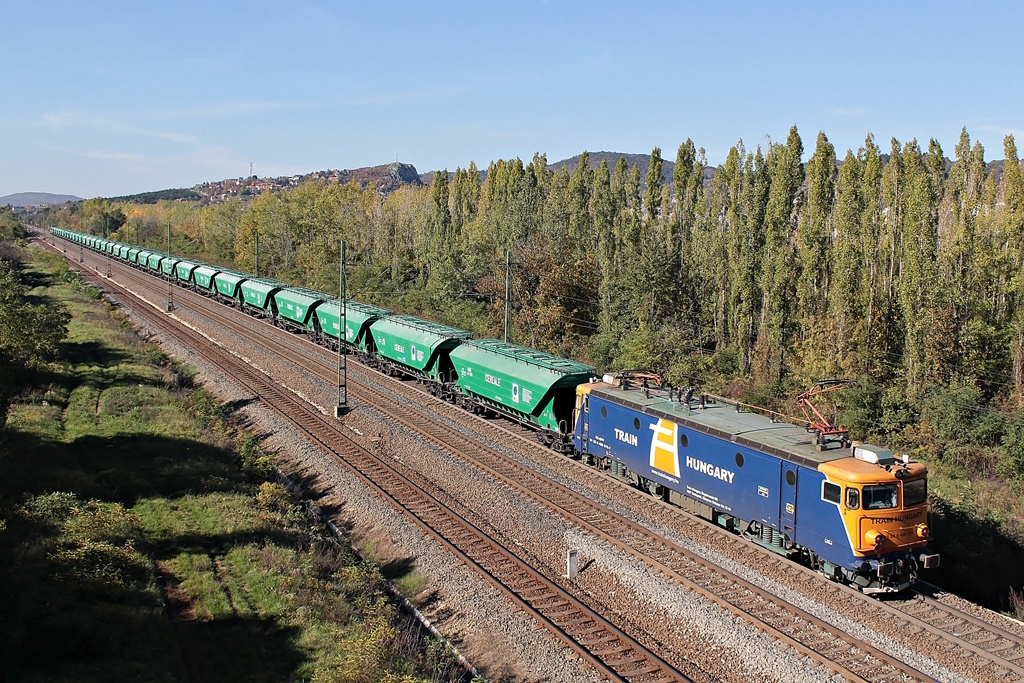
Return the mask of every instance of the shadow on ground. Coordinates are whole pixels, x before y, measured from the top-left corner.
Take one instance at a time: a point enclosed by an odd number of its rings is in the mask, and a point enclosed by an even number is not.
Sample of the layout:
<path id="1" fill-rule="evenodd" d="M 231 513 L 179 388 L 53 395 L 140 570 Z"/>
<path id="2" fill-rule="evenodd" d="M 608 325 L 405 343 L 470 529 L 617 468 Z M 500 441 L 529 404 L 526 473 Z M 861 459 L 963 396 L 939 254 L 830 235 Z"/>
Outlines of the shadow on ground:
<path id="1" fill-rule="evenodd" d="M 298 540 L 277 526 L 226 533 L 205 533 L 197 529 L 160 538 L 141 537 L 128 531 L 121 537 L 116 526 L 88 538 L 60 533 L 60 520 L 42 520 L 19 512 L 19 504 L 33 497 L 60 491 L 76 494 L 78 501 L 96 500 L 131 507 L 142 498 L 164 498 L 173 506 L 184 496 L 219 492 L 252 495 L 252 483 L 245 479 L 232 452 L 188 439 L 139 436 L 104 438 L 88 436 L 65 445 L 13 430 L 7 436 L 2 455 L 4 476 L 0 480 L 0 518 L 8 522 L 0 537 L 0 680 L 104 680 L 277 681 L 293 679 L 305 656 L 296 646 L 297 633 L 269 619 L 240 617 L 202 621 L 186 610 L 176 611 L 165 607 L 163 583 L 156 581 L 153 564 L 187 551 L 215 555 L 245 544 L 295 546 Z"/>

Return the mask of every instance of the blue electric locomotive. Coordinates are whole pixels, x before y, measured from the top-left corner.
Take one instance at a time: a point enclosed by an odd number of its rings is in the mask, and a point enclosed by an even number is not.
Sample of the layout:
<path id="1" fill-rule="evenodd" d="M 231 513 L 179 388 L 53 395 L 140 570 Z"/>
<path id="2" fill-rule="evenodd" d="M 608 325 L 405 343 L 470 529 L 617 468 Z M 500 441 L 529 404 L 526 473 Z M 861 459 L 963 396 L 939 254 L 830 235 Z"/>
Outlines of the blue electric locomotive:
<path id="1" fill-rule="evenodd" d="M 833 579 L 854 585 L 867 593 L 897 592 L 914 582 L 918 569 L 938 566 L 939 556 L 926 549 L 929 538 L 926 471 L 924 464 L 894 458 L 891 452 L 874 446 L 839 442 L 819 444 L 816 433 L 701 394 L 697 397 L 663 388 L 626 387 L 617 379 L 605 375 L 605 381 L 579 385 L 573 445 L 581 457 L 642 488 L 782 554 L 802 561 Z"/>

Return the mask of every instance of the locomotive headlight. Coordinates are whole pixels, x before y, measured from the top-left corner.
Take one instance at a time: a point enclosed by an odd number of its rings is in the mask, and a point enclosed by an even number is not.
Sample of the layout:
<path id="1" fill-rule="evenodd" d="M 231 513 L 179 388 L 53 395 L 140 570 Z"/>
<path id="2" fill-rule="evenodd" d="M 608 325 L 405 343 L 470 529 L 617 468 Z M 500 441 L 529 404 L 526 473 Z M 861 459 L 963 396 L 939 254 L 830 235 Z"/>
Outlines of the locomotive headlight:
<path id="1" fill-rule="evenodd" d="M 916 535 L 920 538 L 925 539 L 930 537 L 930 528 L 925 524 L 918 524 L 915 530 Z"/>
<path id="2" fill-rule="evenodd" d="M 866 544 L 877 549 L 885 538 L 885 536 L 876 530 L 870 530 L 865 533 Z"/>

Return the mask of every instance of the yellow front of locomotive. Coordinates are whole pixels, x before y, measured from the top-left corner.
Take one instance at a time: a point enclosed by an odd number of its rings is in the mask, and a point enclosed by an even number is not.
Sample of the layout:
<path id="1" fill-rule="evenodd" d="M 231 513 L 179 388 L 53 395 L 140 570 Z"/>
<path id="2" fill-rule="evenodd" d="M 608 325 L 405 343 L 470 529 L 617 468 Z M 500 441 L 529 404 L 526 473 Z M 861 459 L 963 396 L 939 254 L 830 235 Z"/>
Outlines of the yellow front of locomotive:
<path id="1" fill-rule="evenodd" d="M 939 556 L 927 549 L 931 534 L 928 517 L 927 490 L 927 469 L 924 464 L 895 458 L 890 451 L 874 446 L 857 444 L 853 446 L 853 456 L 820 464 L 819 469 L 830 483 L 841 488 L 839 507 L 852 552 L 861 564 L 848 578 L 867 592 L 890 592 L 903 589 L 913 582 L 919 568 L 938 567 Z"/>

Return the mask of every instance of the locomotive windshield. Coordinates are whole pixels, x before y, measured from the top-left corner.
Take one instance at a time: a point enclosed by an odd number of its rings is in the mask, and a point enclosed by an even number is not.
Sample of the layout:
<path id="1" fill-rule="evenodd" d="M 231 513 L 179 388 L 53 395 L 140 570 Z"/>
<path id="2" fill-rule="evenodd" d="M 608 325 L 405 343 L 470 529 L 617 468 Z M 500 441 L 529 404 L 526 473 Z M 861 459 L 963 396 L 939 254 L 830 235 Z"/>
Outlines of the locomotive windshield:
<path id="1" fill-rule="evenodd" d="M 922 478 L 917 480 L 909 481 L 905 481 L 903 485 L 904 507 L 911 507 L 919 505 L 925 502 L 927 498 L 927 480 Z"/>
<path id="2" fill-rule="evenodd" d="M 897 484 L 869 485 L 863 488 L 863 505 L 864 509 L 874 510 L 881 509 L 891 509 L 897 507 Z"/>

